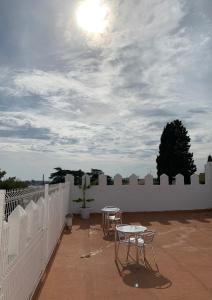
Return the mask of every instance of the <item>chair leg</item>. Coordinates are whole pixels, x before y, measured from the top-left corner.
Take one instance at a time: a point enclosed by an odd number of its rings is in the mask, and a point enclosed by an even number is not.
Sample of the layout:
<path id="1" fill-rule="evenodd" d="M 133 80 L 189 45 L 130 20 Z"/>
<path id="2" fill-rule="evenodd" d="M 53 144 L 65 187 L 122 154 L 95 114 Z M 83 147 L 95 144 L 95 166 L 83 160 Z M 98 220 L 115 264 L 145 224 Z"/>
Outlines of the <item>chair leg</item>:
<path id="1" fill-rule="evenodd" d="M 118 241 L 116 249 L 116 261 L 118 257 L 119 247 L 120 243 Z"/>
<path id="2" fill-rule="evenodd" d="M 145 268 L 149 268 L 148 267 L 146 256 L 146 250 L 144 245 L 142 248 L 143 256 L 144 264 Z"/>
<path id="3" fill-rule="evenodd" d="M 140 257 L 142 252 L 143 262 L 145 264 L 144 254 L 143 251 L 143 247 L 142 246 L 138 248 L 140 248 Z"/>
<path id="4" fill-rule="evenodd" d="M 145 245 L 142 249 L 144 260 L 144 262 L 145 268 L 153 270 L 151 266 L 146 258 L 146 254 Z M 157 269 L 157 272 L 159 272 L 159 268 L 156 261 L 156 258 L 153 246 L 151 244 L 150 248 L 151 246 L 151 250 L 153 255 L 154 262 Z"/>
<path id="5" fill-rule="evenodd" d="M 128 261 L 129 253 L 130 253 L 130 249 L 131 245 L 129 243 L 128 247 L 126 260 Z"/>
<path id="6" fill-rule="evenodd" d="M 158 272 L 159 272 L 159 268 L 157 264 L 156 259 L 155 252 L 153 246 L 151 246 L 151 248 L 153 255 L 154 261 Z"/>

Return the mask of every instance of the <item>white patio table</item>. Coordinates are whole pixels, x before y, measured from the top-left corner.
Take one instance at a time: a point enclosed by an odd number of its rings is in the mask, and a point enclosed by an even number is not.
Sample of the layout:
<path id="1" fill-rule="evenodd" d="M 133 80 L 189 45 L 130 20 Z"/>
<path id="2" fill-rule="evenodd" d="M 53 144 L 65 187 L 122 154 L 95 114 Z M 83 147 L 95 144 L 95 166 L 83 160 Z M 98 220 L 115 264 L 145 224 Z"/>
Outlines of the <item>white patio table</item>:
<path id="1" fill-rule="evenodd" d="M 130 243 L 130 238 L 132 238 L 132 236 L 135 240 L 135 243 L 132 244 L 136 246 L 136 244 L 137 236 L 142 233 L 146 231 L 147 229 L 148 228 L 140 225 L 118 225 L 120 226 L 116 226 L 115 241 L 115 257 L 117 260 L 117 234 L 122 233 L 126 235 L 129 235 L 128 249 L 129 251 L 129 248 L 132 243 Z M 137 265 L 139 262 L 138 251 L 138 247 L 136 247 L 136 259 Z"/>
<path id="2" fill-rule="evenodd" d="M 105 207 L 101 209 L 102 213 L 102 226 L 104 234 L 106 233 L 104 232 L 108 233 L 109 229 L 109 220 L 108 216 L 111 215 L 115 215 L 115 213 L 120 211 L 120 209 L 116 207 L 108 206 L 106 207 Z"/>

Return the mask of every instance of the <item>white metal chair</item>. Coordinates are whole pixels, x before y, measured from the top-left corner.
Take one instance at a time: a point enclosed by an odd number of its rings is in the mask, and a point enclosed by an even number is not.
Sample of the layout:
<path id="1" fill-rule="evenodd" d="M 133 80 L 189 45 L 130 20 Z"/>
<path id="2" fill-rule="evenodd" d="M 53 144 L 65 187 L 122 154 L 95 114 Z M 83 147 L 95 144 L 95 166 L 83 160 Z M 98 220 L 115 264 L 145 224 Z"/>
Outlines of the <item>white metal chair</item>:
<path id="1" fill-rule="evenodd" d="M 146 248 L 150 248 L 153 255 L 155 266 L 156 264 L 157 271 L 159 271 L 159 269 L 156 260 L 155 252 L 153 246 L 153 239 L 154 241 L 155 232 L 151 230 L 146 230 L 146 231 L 138 235 L 136 240 L 132 240 L 131 243 L 134 243 L 140 250 L 140 254 L 142 251 L 145 267 L 148 268 L 149 266 L 149 264 L 146 258 Z"/>
<path id="2" fill-rule="evenodd" d="M 121 211 L 117 211 L 116 213 L 112 215 L 109 215 L 107 216 L 109 223 L 110 228 L 111 226 L 115 226 L 119 224 L 122 224 L 122 213 Z"/>
<path id="3" fill-rule="evenodd" d="M 117 229 L 121 228 L 122 226 L 126 226 L 129 224 L 117 224 L 115 228 L 115 238 L 116 242 L 115 251 L 115 259 L 119 258 L 118 257 L 118 253 L 120 244 L 126 246 L 127 248 L 127 255 L 126 260 L 128 260 L 130 248 L 131 245 L 135 239 L 134 235 L 132 235 L 128 233 L 122 232 Z"/>
<path id="4" fill-rule="evenodd" d="M 114 232 L 116 224 L 117 225 L 122 223 L 122 214 L 119 209 L 113 206 L 107 206 L 103 208 L 106 209 L 116 209 L 107 212 L 103 214 L 103 219 L 102 224 L 104 234 L 108 234 L 107 235 L 112 231 Z"/>
<path id="5" fill-rule="evenodd" d="M 106 228 L 107 230 L 106 226 L 107 228 L 108 226 L 108 222 L 109 224 L 108 220 L 108 216 L 109 216 L 112 214 L 109 212 L 107 213 L 103 213 L 102 216 L 102 227 L 105 235 Z M 108 209 L 112 208 L 116 208 L 113 206 L 105 206 L 104 209 L 107 209 L 110 208 Z M 113 216 L 115 214 L 113 213 L 112 213 Z M 107 223 L 107 226 L 106 225 Z"/>

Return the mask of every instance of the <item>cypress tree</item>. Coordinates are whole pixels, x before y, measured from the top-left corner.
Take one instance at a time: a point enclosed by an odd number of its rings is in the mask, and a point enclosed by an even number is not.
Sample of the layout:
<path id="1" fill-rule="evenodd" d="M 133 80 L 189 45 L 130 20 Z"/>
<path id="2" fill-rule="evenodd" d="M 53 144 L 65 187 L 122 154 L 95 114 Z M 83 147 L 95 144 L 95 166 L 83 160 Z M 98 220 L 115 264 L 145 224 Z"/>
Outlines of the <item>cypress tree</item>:
<path id="1" fill-rule="evenodd" d="M 208 162 L 212 162 L 212 156 L 210 154 L 208 157 L 208 161 L 207 159 Z"/>
<path id="2" fill-rule="evenodd" d="M 169 183 L 173 183 L 172 182 L 174 178 L 177 174 L 182 174 L 184 177 L 185 183 L 190 183 L 190 176 L 196 171 L 196 167 L 194 163 L 193 157 L 193 153 L 189 153 L 190 145 L 190 138 L 186 129 L 180 120 L 175 120 L 166 124 L 162 133 L 161 137 L 161 141 L 159 147 L 159 154 L 156 159 L 157 165 L 157 171 L 158 179 L 162 174 L 166 174 L 169 178 Z"/>

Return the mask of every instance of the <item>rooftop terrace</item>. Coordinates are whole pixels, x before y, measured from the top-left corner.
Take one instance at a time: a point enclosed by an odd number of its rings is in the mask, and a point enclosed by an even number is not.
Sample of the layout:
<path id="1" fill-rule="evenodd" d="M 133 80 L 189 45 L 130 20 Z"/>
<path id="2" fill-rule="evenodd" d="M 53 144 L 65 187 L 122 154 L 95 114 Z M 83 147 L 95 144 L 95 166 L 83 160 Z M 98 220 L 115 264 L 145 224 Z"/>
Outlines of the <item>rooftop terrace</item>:
<path id="1" fill-rule="evenodd" d="M 160 273 L 147 271 L 142 265 L 138 268 L 133 261 L 126 265 L 116 264 L 114 260 L 114 238 L 104 238 L 101 227 L 101 214 L 93 214 L 89 220 L 82 220 L 76 216 L 71 234 L 63 234 L 61 241 L 44 277 L 35 295 L 33 300 L 80 300 L 111 299 L 180 300 L 191 300 L 195 299 L 204 300 L 212 300 L 212 209 L 204 211 L 183 212 L 129 213 L 123 214 L 123 223 L 141 224 L 155 230 L 157 234 L 154 241 L 154 246 Z M 126 249 L 120 249 L 120 260 L 124 262 Z"/>

